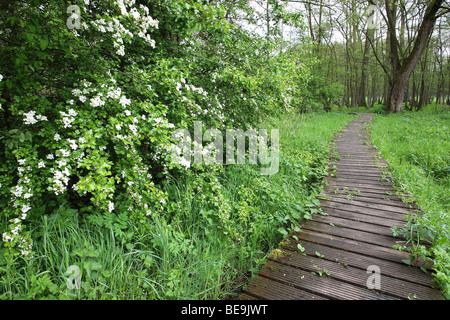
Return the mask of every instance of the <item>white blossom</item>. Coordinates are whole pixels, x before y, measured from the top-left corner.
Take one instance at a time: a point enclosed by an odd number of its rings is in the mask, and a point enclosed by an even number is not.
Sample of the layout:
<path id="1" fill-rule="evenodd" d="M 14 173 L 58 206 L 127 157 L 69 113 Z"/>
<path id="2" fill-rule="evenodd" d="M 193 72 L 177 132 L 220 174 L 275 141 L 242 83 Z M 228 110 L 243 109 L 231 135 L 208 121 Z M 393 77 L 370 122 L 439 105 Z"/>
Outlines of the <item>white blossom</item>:
<path id="1" fill-rule="evenodd" d="M 93 107 L 103 106 L 105 103 L 106 102 L 101 99 L 101 94 L 98 95 L 98 96 L 92 99 L 90 104 L 91 104 L 92 108 Z"/>
<path id="2" fill-rule="evenodd" d="M 17 196 L 17 198 L 21 196 L 23 191 L 23 187 L 21 186 L 17 186 L 16 185 L 15 190 L 11 190 L 11 194 L 12 192 L 16 198 Z"/>
<path id="3" fill-rule="evenodd" d="M 122 93 L 120 88 L 116 88 L 118 89 L 113 90 L 115 89 L 110 89 L 107 94 L 107 98 L 120 99 L 121 95 L 121 93 Z"/>
<path id="4" fill-rule="evenodd" d="M 190 161 L 189 161 L 183 157 L 182 160 L 181 158 L 179 163 L 180 165 L 186 167 L 184 168 L 189 168 L 191 164 Z"/>
<path id="5" fill-rule="evenodd" d="M 58 150 L 61 152 L 62 157 L 69 157 L 70 155 L 70 151 L 68 150 L 62 149 Z"/>
<path id="6" fill-rule="evenodd" d="M 131 100 L 126 98 L 126 96 L 122 96 L 120 99 L 119 103 L 124 107 L 125 107 L 131 104 Z"/>
<path id="7" fill-rule="evenodd" d="M 137 133 L 137 129 L 136 125 L 129 125 L 129 129 L 131 130 L 134 135 L 138 134 Z"/>
<path id="8" fill-rule="evenodd" d="M 37 114 L 36 113 L 35 111 L 31 111 L 27 113 L 24 113 L 25 118 L 24 121 L 25 124 L 33 124 L 37 123 L 37 120 L 33 117 Z"/>
<path id="9" fill-rule="evenodd" d="M 71 139 L 67 139 L 68 143 L 69 142 L 71 149 L 75 151 L 75 149 L 76 151 L 78 147 L 75 140 Z"/>
<path id="10" fill-rule="evenodd" d="M 79 114 L 73 109 L 69 109 L 68 112 L 69 115 L 72 116 L 76 116 Z"/>
<path id="11" fill-rule="evenodd" d="M 118 55 L 123 56 L 125 55 L 125 50 L 124 52 L 125 47 L 123 46 L 124 45 L 120 46 L 118 50 L 116 52 Z"/>

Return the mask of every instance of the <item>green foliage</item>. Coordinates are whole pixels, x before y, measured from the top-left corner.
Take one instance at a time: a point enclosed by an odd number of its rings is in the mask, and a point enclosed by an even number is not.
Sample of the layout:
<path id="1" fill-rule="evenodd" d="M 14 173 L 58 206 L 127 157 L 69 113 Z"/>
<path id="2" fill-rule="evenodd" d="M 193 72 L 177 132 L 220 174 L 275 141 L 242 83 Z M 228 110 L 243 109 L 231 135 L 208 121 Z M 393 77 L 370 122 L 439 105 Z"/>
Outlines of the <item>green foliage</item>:
<path id="1" fill-rule="evenodd" d="M 412 113 L 403 113 L 396 115 L 378 116 L 373 124 L 372 140 L 392 169 L 393 177 L 402 190 L 411 194 L 423 213 L 409 218 L 407 224 L 401 228 L 395 228 L 394 232 L 405 237 L 408 241 L 408 246 L 399 248 L 410 252 L 411 258 L 409 263 L 415 264 L 419 258 L 426 260 L 432 259 L 435 278 L 441 287 L 444 295 L 448 300 L 450 296 L 449 285 L 449 270 L 450 245 L 448 241 L 450 235 L 449 231 L 450 221 L 450 202 L 449 198 L 450 186 L 450 177 L 447 169 L 450 162 L 450 137 L 448 125 L 450 119 L 448 111 L 435 111 L 427 108 L 424 112 Z M 426 244 L 431 244 L 431 249 L 426 249 Z"/>
<path id="2" fill-rule="evenodd" d="M 309 111 L 317 108 L 305 101 L 307 84 L 311 79 L 310 67 L 316 62 L 308 54 L 309 46 L 286 49 L 276 30 L 267 38 L 248 31 L 228 17 L 235 15 L 239 9 L 254 15 L 248 2 L 242 1 L 235 8 L 221 1 L 174 0 L 138 1 L 73 1 L 79 6 L 80 28 L 68 27 L 77 20 L 67 12 L 68 2 L 29 0 L 2 3 L 0 22 L 0 155 L 0 230 L 3 240 L 0 244 L 0 297 L 6 299 L 192 299 L 221 298 L 232 289 L 232 280 L 255 268 L 264 260 L 265 252 L 279 242 L 283 233 L 314 213 L 322 177 L 326 176 L 329 139 L 353 117 L 345 115 L 296 115 L 295 110 Z M 188 169 L 171 162 L 172 134 L 178 128 L 192 129 L 195 120 L 211 128 L 253 128 L 280 117 L 269 126 L 281 129 L 283 146 L 280 173 L 273 177 L 262 177 L 255 166 L 218 167 L 197 165 Z M 277 21 L 301 25 L 300 16 L 286 13 L 279 1 L 272 1 L 273 14 Z M 80 289 L 72 289 L 66 284 L 72 265 L 80 269 Z"/>
<path id="3" fill-rule="evenodd" d="M 19 1 L 14 6 L 6 5 L 0 23 L 2 31 L 0 73 L 2 77 L 0 84 L 1 99 L 0 122 L 2 129 L 0 155 L 4 160 L 0 170 L 2 216 L 11 222 L 7 231 L 8 253 L 31 255 L 32 241 L 23 229 L 22 221 L 55 211 L 62 203 L 68 203 L 82 213 L 98 215 L 128 211 L 130 218 L 143 222 L 150 216 L 164 214 L 167 195 L 162 191 L 162 182 L 171 174 L 182 175 L 184 170 L 171 164 L 171 135 L 175 128 L 190 128 L 195 120 L 213 128 L 234 127 L 254 127 L 264 118 L 294 109 L 301 97 L 301 88 L 309 76 L 308 64 L 302 62 L 302 52 L 298 50 L 272 54 L 281 45 L 277 39 L 265 39 L 225 20 L 226 8 L 218 3 L 185 0 L 181 1 L 154 1 L 147 6 L 131 1 L 75 2 L 80 8 L 80 28 L 70 29 L 68 24 L 72 17 L 67 14 L 67 4 L 62 1 Z M 276 7 L 278 19 L 283 19 L 283 9 Z"/>

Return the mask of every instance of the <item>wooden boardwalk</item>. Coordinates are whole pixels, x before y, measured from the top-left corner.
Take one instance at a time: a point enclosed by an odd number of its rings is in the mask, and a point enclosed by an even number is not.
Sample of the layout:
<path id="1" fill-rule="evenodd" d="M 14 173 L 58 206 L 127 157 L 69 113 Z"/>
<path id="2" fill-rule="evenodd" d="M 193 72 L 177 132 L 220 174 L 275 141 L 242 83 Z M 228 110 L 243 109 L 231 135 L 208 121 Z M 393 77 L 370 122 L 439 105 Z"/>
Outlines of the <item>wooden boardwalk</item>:
<path id="1" fill-rule="evenodd" d="M 306 221 L 299 232 L 293 232 L 270 254 L 267 262 L 244 290 L 238 299 L 245 300 L 326 300 L 330 299 L 347 300 L 387 300 L 410 299 L 436 300 L 442 298 L 439 290 L 434 289 L 431 274 L 406 265 L 402 260 L 408 258 L 408 254 L 392 249 L 393 245 L 402 240 L 393 237 L 390 227 L 403 225 L 408 212 L 416 210 L 415 206 L 403 202 L 396 196 L 391 184 L 384 179 L 382 166 L 388 168 L 383 159 L 375 160 L 376 150 L 366 143 L 367 139 L 363 125 L 371 121 L 372 115 L 363 113 L 359 118 L 352 122 L 336 137 L 336 149 L 341 159 L 335 163 L 336 169 L 335 176 L 328 177 L 321 205 L 322 210 L 326 215 L 315 215 L 312 220 Z M 304 249 L 303 253 L 299 250 L 298 243 Z M 376 287 L 369 290 L 368 283 Z M 379 283 L 375 280 L 378 274 Z M 376 269 L 368 269 L 374 265 Z"/>

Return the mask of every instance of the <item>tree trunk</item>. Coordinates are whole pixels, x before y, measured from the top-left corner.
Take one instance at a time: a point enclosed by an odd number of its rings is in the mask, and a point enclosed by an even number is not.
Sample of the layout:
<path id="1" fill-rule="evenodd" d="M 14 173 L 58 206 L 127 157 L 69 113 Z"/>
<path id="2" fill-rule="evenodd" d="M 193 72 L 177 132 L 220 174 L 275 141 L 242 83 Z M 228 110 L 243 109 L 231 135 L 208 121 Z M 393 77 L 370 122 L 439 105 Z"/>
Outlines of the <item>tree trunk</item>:
<path id="1" fill-rule="evenodd" d="M 403 109 L 403 104 L 408 83 L 409 78 L 419 61 L 426 48 L 437 19 L 436 15 L 443 1 L 444 0 L 435 0 L 428 4 L 424 17 L 419 29 L 411 54 L 402 62 L 399 60 L 398 43 L 397 39 L 391 39 L 391 59 L 393 69 L 392 80 L 389 93 L 388 106 L 391 113 L 401 112 Z M 389 7 L 389 0 L 386 0 L 386 9 L 389 22 L 389 26 L 391 38 L 395 38 L 395 19 L 392 8 Z"/>
<path id="2" fill-rule="evenodd" d="M 367 108 L 366 94 L 368 81 L 367 76 L 367 72 L 369 61 L 370 39 L 366 39 L 362 62 L 361 78 L 360 85 L 359 89 L 357 93 L 357 106 L 361 106 Z M 371 29 L 367 31 L 367 38 L 372 37 L 373 33 L 374 33 L 374 29 Z"/>

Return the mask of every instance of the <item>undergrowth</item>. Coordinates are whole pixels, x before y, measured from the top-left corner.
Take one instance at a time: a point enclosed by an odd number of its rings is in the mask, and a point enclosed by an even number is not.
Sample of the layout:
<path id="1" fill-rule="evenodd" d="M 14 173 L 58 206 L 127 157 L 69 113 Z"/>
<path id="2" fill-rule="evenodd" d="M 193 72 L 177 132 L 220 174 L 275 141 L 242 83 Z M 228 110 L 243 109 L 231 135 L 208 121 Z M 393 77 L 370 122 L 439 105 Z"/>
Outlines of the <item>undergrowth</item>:
<path id="1" fill-rule="evenodd" d="M 327 161 L 330 156 L 330 140 L 355 116 L 344 114 L 325 114 L 291 115 L 267 123 L 266 127 L 280 129 L 280 170 L 275 176 L 262 176 L 258 167 L 247 165 L 225 166 L 195 166 L 181 174 L 169 176 L 162 187 L 169 197 L 163 211 L 147 216 L 137 216 L 128 208 L 116 208 L 116 212 L 107 214 L 84 214 L 67 203 L 54 212 L 31 220 L 26 226 L 33 241 L 34 257 L 25 259 L 20 256 L 6 259 L 3 255 L 5 249 L 0 246 L 0 298 L 7 299 L 224 299 L 233 295 L 263 264 L 268 254 L 302 219 L 309 218 L 318 202 L 317 198 L 322 188 L 322 179 L 327 173 Z M 0 230 L 6 230 L 7 221 L 1 220 Z"/>
<path id="2" fill-rule="evenodd" d="M 374 121 L 372 127 L 372 141 L 391 168 L 393 177 L 402 190 L 412 195 L 423 214 L 411 216 L 404 228 L 394 229 L 395 233 L 405 236 L 408 241 L 408 246 L 400 249 L 409 251 L 411 255 L 411 264 L 419 259 L 433 261 L 434 278 L 439 285 L 445 298 L 450 299 L 450 214 L 450 113 L 446 111 L 438 111 L 431 106 L 420 112 L 406 112 L 399 114 L 383 116 L 379 115 Z"/>

